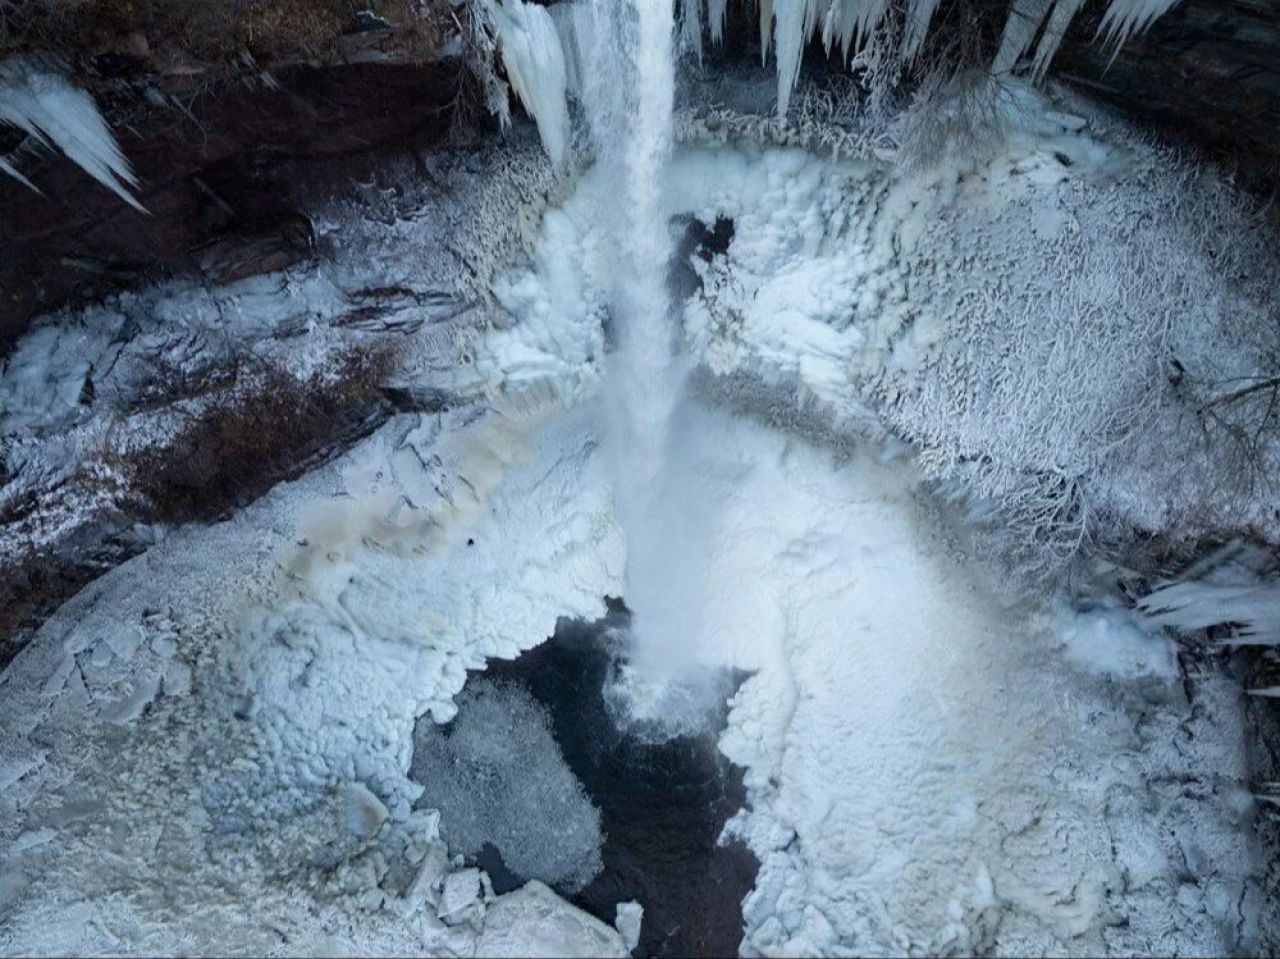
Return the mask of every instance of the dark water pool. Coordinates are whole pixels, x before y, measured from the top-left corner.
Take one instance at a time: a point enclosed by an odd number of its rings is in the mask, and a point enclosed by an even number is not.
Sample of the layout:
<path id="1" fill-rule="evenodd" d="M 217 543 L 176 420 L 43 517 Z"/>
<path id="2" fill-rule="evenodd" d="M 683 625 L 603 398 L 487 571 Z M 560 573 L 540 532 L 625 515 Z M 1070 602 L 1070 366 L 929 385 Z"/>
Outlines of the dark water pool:
<path id="1" fill-rule="evenodd" d="M 595 623 L 562 620 L 553 639 L 509 662 L 491 661 L 486 678 L 521 685 L 548 710 L 563 757 L 603 816 L 603 871 L 571 900 L 611 924 L 617 903 L 635 899 L 645 907 L 642 933 L 636 956 L 736 956 L 742 935 L 741 901 L 754 883 L 758 862 L 741 843 L 717 844 L 723 825 L 746 801 L 741 772 L 719 753 L 714 739 L 726 720 L 727 706 L 720 704 L 705 732 L 654 742 L 619 729 L 607 711 L 603 691 L 610 674 L 617 665 L 616 630 L 626 625 L 627 613 L 619 603 L 606 620 Z M 504 867 L 499 850 L 488 845 L 476 859 L 489 873 L 499 892 L 519 886 L 525 880 Z"/>

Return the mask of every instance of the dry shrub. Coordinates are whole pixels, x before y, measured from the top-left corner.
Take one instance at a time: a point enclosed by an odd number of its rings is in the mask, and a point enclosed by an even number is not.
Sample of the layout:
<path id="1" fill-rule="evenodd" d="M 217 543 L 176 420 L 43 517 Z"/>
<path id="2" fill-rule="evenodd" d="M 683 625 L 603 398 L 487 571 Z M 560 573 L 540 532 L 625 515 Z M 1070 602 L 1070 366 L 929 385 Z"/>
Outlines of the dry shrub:
<path id="1" fill-rule="evenodd" d="M 169 523 L 218 520 L 258 497 L 277 483 L 295 477 L 342 450 L 385 420 L 392 408 L 380 387 L 393 363 L 392 353 L 380 351 L 354 354 L 339 371 L 300 380 L 272 366 L 252 373 L 252 385 L 238 385 L 192 418 L 190 427 L 171 443 L 130 459 L 126 465 L 132 489 L 136 491 L 148 519 Z"/>

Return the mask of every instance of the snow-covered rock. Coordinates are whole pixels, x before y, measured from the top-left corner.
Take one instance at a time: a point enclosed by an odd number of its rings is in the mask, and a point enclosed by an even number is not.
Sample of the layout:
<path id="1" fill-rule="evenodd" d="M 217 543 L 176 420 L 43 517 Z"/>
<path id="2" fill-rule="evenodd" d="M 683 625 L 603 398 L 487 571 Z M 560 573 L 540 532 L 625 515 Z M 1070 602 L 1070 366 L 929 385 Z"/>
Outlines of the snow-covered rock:
<path id="1" fill-rule="evenodd" d="M 499 897 L 488 907 L 485 916 L 485 927 L 477 942 L 477 955 L 518 959 L 526 957 L 624 957 L 630 953 L 618 932 L 601 921 L 564 902 L 542 883 L 533 881 L 518 890 Z"/>

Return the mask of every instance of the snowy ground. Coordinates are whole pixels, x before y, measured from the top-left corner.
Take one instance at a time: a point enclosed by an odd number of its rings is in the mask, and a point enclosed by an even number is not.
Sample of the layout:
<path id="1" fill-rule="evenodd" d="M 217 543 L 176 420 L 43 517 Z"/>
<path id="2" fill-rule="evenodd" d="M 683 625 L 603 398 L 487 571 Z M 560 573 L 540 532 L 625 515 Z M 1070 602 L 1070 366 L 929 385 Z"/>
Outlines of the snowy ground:
<path id="1" fill-rule="evenodd" d="M 294 952 L 338 948 L 365 951 L 486 953 L 485 935 L 506 935 L 469 910 L 469 898 L 446 910 L 434 885 L 449 870 L 432 815 L 410 808 L 421 789 L 408 779 L 414 719 L 425 713 L 447 720 L 467 669 L 482 667 L 488 655 L 513 656 L 551 634 L 559 615 L 599 617 L 605 594 L 616 592 L 620 550 L 584 415 L 560 417 L 546 427 L 472 409 L 450 417 L 400 417 L 331 468 L 280 489 L 222 527 L 186 529 L 104 577 L 61 611 L 5 673 L 5 952 Z M 618 935 L 554 899 L 542 918 L 570 936 L 553 949 L 620 950 Z M 305 905 L 314 897 L 325 908 L 316 927 Z M 498 917 L 521 914 L 497 901 Z"/>
<path id="2" fill-rule="evenodd" d="M 1262 854 L 1253 839 L 1239 687 L 1210 663 L 1179 656 L 1167 637 L 1102 592 L 1009 602 L 997 581 L 1005 569 L 925 494 L 956 453 L 989 441 L 1007 466 L 1034 464 L 1052 430 L 1064 430 L 1068 473 L 1107 461 L 1081 438 L 1116 425 L 1108 375 L 1156 359 L 1121 328 L 1092 368 L 1100 382 L 1035 393 L 1026 409 L 974 408 L 989 357 L 1027 341 L 1011 303 L 1052 327 L 1081 311 L 1037 312 L 1045 300 L 1018 278 L 1073 267 L 1065 238 L 1088 235 L 1090 210 L 1120 188 L 1141 196 L 1154 154 L 1129 178 L 1071 116 L 1039 112 L 979 177 L 909 181 L 870 161 L 830 162 L 797 152 L 738 146 L 686 150 L 673 165 L 670 213 L 735 220 L 730 249 L 695 263 L 702 285 L 683 313 L 693 353 L 708 369 L 769 387 L 740 405 L 805 402 L 850 434 L 909 433 L 919 455 L 882 461 L 878 439 L 835 451 L 759 421 L 687 398 L 671 452 L 683 481 L 681 548 L 697 558 L 698 627 L 688 639 L 701 661 L 753 672 L 735 696 L 721 748 L 747 771 L 749 806 L 732 825 L 763 863 L 744 908 L 744 954 L 1234 954 L 1259 949 Z M 625 933 L 581 913 L 538 884 L 496 899 L 442 844 L 436 813 L 413 806 L 422 789 L 409 776 L 416 718 L 450 719 L 467 671 L 543 642 L 560 616 L 598 617 L 622 587 L 623 556 L 597 408 L 607 266 L 590 176 L 543 219 L 529 261 L 494 278 L 493 293 L 507 314 L 462 362 L 418 379 L 470 401 L 445 414 L 400 414 L 346 454 L 213 527 L 184 527 L 88 587 L 54 616 L 0 678 L 0 953 L 248 953 L 623 954 Z M 44 393 L 8 373 L 1 384 L 31 442 L 86 425 L 77 404 L 35 402 Z M 1010 274 L 986 280 L 1009 297 L 973 331 L 962 297 L 975 258 Z M 1222 330 L 1240 291 L 1214 287 L 1213 306 L 1169 334 L 1193 345 Z M 1064 360 L 1053 337 L 996 387 L 998 397 Z M 959 401 L 961 439 L 925 428 Z M 1167 318 L 1181 301 L 1168 289 L 1153 309 Z M 1244 363 L 1255 346 L 1240 340 L 1239 353 L 1203 362 Z M 998 430 L 1034 425 L 1022 446 Z M 1064 394 L 1086 419 L 1061 421 Z"/>
<path id="3" fill-rule="evenodd" d="M 621 556 L 593 412 L 514 420 L 491 413 L 396 421 L 329 470 L 279 490 L 228 525 L 183 531 L 102 579 L 61 612 L 6 674 L 5 952 L 303 950 L 307 948 L 465 952 L 499 933 L 515 943 L 547 929 L 494 931 L 508 907 L 452 927 L 437 920 L 429 881 L 446 870 L 433 816 L 409 808 L 419 789 L 408 778 L 415 715 L 448 719 L 465 671 L 543 640 L 559 615 L 600 616 L 604 595 L 618 592 Z M 1223 952 L 1250 948 L 1259 853 L 1251 844 L 1237 687 L 1215 674 L 1195 675 L 1191 703 L 1167 640 L 1106 614 L 1003 608 L 936 530 L 903 468 L 833 455 L 740 418 L 689 410 L 685 418 L 696 509 L 704 518 L 708 633 L 698 642 L 704 660 L 756 671 L 736 696 L 722 748 L 747 769 L 751 811 L 736 824 L 764 865 L 746 907 L 746 952 L 945 951 Z M 550 914 L 586 952 L 616 935 L 554 901 Z M 304 905 L 322 904 L 318 930 Z"/>

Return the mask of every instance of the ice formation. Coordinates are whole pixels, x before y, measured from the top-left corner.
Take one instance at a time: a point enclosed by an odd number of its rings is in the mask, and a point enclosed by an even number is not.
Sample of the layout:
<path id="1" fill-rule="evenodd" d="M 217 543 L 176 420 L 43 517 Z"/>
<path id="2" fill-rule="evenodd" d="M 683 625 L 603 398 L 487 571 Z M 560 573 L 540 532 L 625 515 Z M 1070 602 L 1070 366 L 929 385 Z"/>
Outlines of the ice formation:
<path id="1" fill-rule="evenodd" d="M 865 45 L 895 7 L 886 0 L 776 0 L 771 4 L 773 23 L 772 43 L 777 52 L 778 112 L 785 116 L 799 73 L 799 64 L 804 48 L 811 39 L 820 38 L 829 55 L 838 47 L 846 64 L 854 53 Z M 1073 18 L 1082 9 L 1082 0 L 1011 0 L 1003 34 L 991 71 L 997 75 L 1009 73 L 1040 35 L 1033 62 L 1033 75 L 1042 79 Z M 1116 48 L 1143 30 L 1173 6 L 1176 0 L 1110 0 L 1099 32 Z M 910 58 L 920 53 L 939 0 L 910 0 L 903 14 L 903 53 Z M 762 50 L 768 50 L 769 6 L 761 5 Z"/>
<path id="2" fill-rule="evenodd" d="M 667 170 L 666 213 L 712 224 L 719 216 L 735 222 L 735 238 L 725 253 L 692 263 L 702 288 L 684 307 L 684 333 L 695 356 L 717 375 L 751 374 L 784 391 L 797 391 L 840 430 L 892 433 L 912 444 L 926 473 L 977 504 L 994 504 L 1020 537 L 1052 547 L 1036 554 L 1068 556 L 1084 542 L 1137 530 L 1179 529 L 1182 536 L 1222 529 L 1276 528 L 1272 494 L 1246 491 L 1229 429 L 1204 431 L 1196 413 L 1228 384 L 1267 369 L 1269 344 L 1252 319 L 1277 295 L 1265 231 L 1219 180 L 1186 169 L 1081 102 L 1055 103 L 1013 82 L 1001 100 L 990 147 L 912 171 L 870 155 L 833 162 L 800 150 L 763 150 L 739 143 L 679 150 Z M 578 357 L 598 356 L 600 311 L 609 277 L 592 198 L 609 187 L 594 171 L 544 228 L 538 268 L 513 273 L 504 303 L 523 321 L 481 350 L 476 367 L 493 388 L 548 380 L 589 389 L 601 370 Z M 566 323 L 579 325 L 587 352 L 561 351 Z M 1245 420 L 1265 414 L 1265 392 L 1255 408 L 1232 407 Z M 1176 470 L 1161 450 L 1184 451 Z M 1261 448 L 1259 469 L 1280 452 Z M 1173 382 L 1174 359 L 1186 374 Z"/>
<path id="3" fill-rule="evenodd" d="M 495 25 L 504 66 L 513 88 L 535 121 L 544 147 L 555 165 L 562 164 L 567 158 L 571 137 L 570 121 L 566 97 L 568 77 L 565 55 L 555 21 L 544 6 L 522 0 L 484 0 Z"/>
<path id="4" fill-rule="evenodd" d="M 1235 541 L 1201 560 L 1176 580 L 1161 583 L 1138 601 L 1138 608 L 1152 624 L 1192 632 L 1211 627 L 1230 627 L 1219 632 L 1223 643 L 1232 646 L 1280 646 L 1280 591 L 1276 587 L 1276 571 L 1271 557 L 1265 550 L 1247 547 L 1242 541 Z"/>
<path id="5" fill-rule="evenodd" d="M 708 579 L 698 656 L 755 671 L 736 698 L 723 749 L 750 770 L 751 808 L 736 825 L 764 862 L 746 907 L 745 954 L 823 954 L 847 950 L 1131 953 L 1252 949 L 1262 906 L 1258 852 L 1247 831 L 1252 805 L 1232 680 L 1192 665 L 1204 712 L 1193 730 L 1179 690 L 1184 666 L 1158 625 L 1112 602 L 1034 610 L 1003 606 L 990 582 L 968 570 L 910 493 L 911 475 L 860 458 L 842 467 L 803 443 L 687 410 L 673 458 L 687 461 L 689 537 Z M 1219 298 L 1256 294 L 1227 289 L 1194 230 L 1252 249 L 1244 218 L 1188 225 L 1174 217 L 1165 236 L 1136 237 L 1106 209 L 1216 197 L 1213 183 L 1191 182 L 1113 125 L 1027 97 L 1015 100 L 996 151 L 920 174 L 904 174 L 869 159 L 833 163 L 802 153 L 738 145 L 680 151 L 667 171 L 666 213 L 735 223 L 728 252 L 693 262 L 702 284 L 683 315 L 694 353 L 729 384 L 748 373 L 746 406 L 774 415 L 786 397 L 808 397 L 820 420 L 856 435 L 900 428 L 917 443 L 925 475 L 964 476 L 944 451 L 966 449 L 1048 464 L 1081 454 L 1080 474 L 1107 477 L 1092 491 L 1139 522 L 1168 523 L 1168 510 L 1204 509 L 1204 500 L 1141 502 L 1141 492 L 1164 489 L 1126 457 L 1116 475 L 1102 467 L 1109 443 L 1137 441 L 1125 408 L 1148 409 L 1142 425 L 1177 418 L 1167 394 L 1144 400 L 1138 368 L 1159 376 L 1166 346 L 1223 368 L 1254 366 L 1262 344 L 1236 337 L 1232 356 L 1203 350 L 1234 317 Z M 593 192 L 609 186 L 593 174 L 544 226 L 534 263 L 513 273 L 515 327 L 487 338 L 477 365 L 498 393 L 546 380 L 589 391 L 598 380 L 603 263 Z M 1135 261 L 1132 290 L 1073 287 L 1078 259 L 1139 257 L 1146 241 L 1177 254 L 1203 281 L 1169 288 Z M 1037 390 L 1047 368 L 1064 376 L 1079 363 L 1090 372 L 1066 400 Z M 991 302 L 962 295 L 985 263 L 1004 298 Z M 1160 782 L 1195 778 L 1195 798 L 1171 804 Z M 1116 292 L 1131 320 L 1150 315 L 1153 326 L 1106 323 Z M 1201 880 L 1186 886 L 1178 863 L 1194 861 Z M 1020 334 L 1017 315 L 1035 317 L 1036 337 Z M 1013 426 L 1026 431 L 1005 451 L 1000 435 Z M 1009 369 L 1009 356 L 1027 355 L 1027 370 Z"/>
<path id="6" fill-rule="evenodd" d="M 140 212 L 147 212 L 132 194 L 139 184 L 114 136 L 89 94 L 79 89 L 63 76 L 24 58 L 10 58 L 0 62 L 0 122 L 18 127 L 43 144 L 55 146 L 92 177 Z M 37 192 L 38 188 L 13 165 L 12 159 L 0 158 L 0 169 Z"/>
<path id="7" fill-rule="evenodd" d="M 473 679 L 455 700 L 459 715 L 445 728 L 428 719 L 417 724 L 410 776 L 425 787 L 419 804 L 441 811 L 443 835 L 452 850 L 474 857 L 489 843 L 498 850 L 506 867 L 521 877 L 536 879 L 569 892 L 578 891 L 600 872 L 601 817 L 567 766 L 553 736 L 545 708 L 520 688 Z"/>
<path id="8" fill-rule="evenodd" d="M 759 0 L 759 24 L 762 58 L 773 48 L 776 59 L 778 115 L 787 116 L 805 46 L 818 39 L 829 56 L 838 49 L 845 64 L 890 22 L 902 57 L 911 61 L 922 52 L 939 0 L 910 0 L 901 12 L 887 0 Z M 593 44 L 602 38 L 572 13 L 546 14 L 540 7 L 523 4 L 523 0 L 502 0 L 505 6 L 496 6 L 497 0 L 482 0 L 498 19 L 504 61 L 523 102 L 537 121 L 549 153 L 558 160 L 568 139 L 568 114 L 555 99 L 567 92 L 576 94 L 581 81 L 566 83 L 566 77 L 581 78 L 591 75 L 585 61 L 593 56 Z M 1008 75 L 1034 45 L 1031 77 L 1043 80 L 1068 28 L 1083 6 L 1083 0 L 1010 0 L 1005 26 L 990 72 L 997 76 Z M 714 44 L 722 41 L 729 0 L 662 0 L 664 21 L 677 4 L 681 10 L 680 46 L 701 58 L 704 29 Z M 1098 35 L 1116 50 L 1173 7 L 1178 0 L 1109 0 Z M 593 0 L 576 0 L 565 7 L 590 5 Z"/>
<path id="9" fill-rule="evenodd" d="M 598 616 L 619 583 L 621 556 L 589 414 L 549 422 L 471 410 L 444 417 L 401 416 L 332 467 L 284 487 L 221 527 L 183 530 L 100 580 L 61 611 L 4 674 L 4 910 L 0 952 L 116 952 L 115 929 L 128 928 L 129 949 L 157 952 L 270 951 L 280 927 L 305 947 L 468 953 L 485 933 L 483 902 L 460 924 L 435 915 L 448 865 L 435 814 L 412 808 L 422 789 L 408 778 L 416 717 L 449 718 L 468 670 L 543 640 L 561 615 Z M 545 924 L 568 922 L 590 937 L 557 948 L 622 952 L 617 934 L 553 899 L 535 910 Z M 229 897 L 213 893 L 224 868 L 239 869 L 239 890 Z M 297 905 L 313 895 L 324 905 L 317 922 Z M 124 867 L 131 892 L 126 902 L 115 897 Z M 163 850 L 156 856 L 136 857 L 139 844 Z"/>
<path id="10" fill-rule="evenodd" d="M 441 418 L 401 417 L 332 467 L 282 488 L 222 527 L 185 529 L 99 581 L 56 616 L 2 679 L 22 726 L 5 729 L 5 952 L 266 949 L 274 926 L 313 948 L 504 954 L 522 949 L 622 951 L 618 933 L 573 911 L 538 885 L 490 902 L 477 873 L 449 865 L 436 813 L 413 808 L 420 791 L 408 776 L 415 716 L 450 717 L 465 670 L 543 639 L 559 614 L 599 615 L 599 598 L 621 587 L 621 552 L 595 406 L 519 420 L 467 410 Z M 751 808 L 733 824 L 763 861 L 758 884 L 746 903 L 746 954 L 820 954 L 844 949 L 1222 953 L 1250 946 L 1258 904 L 1256 850 L 1250 845 L 1237 693 L 1227 677 L 1198 673 L 1194 710 L 1165 669 L 1115 670 L 1111 650 L 1075 650 L 1102 668 L 1055 669 L 1057 650 L 1086 624 L 1002 605 L 914 495 L 911 471 L 862 456 L 846 459 L 735 415 L 689 409 L 681 436 L 709 587 L 701 657 L 754 673 L 734 698 L 722 748 L 747 769 Z M 240 871 L 234 893 L 212 893 L 230 862 Z"/>
<path id="11" fill-rule="evenodd" d="M 701 142 L 666 156 L 661 137 L 639 141 L 648 243 L 676 219 L 733 222 L 732 241 L 681 263 L 697 280 L 679 316 L 699 385 L 662 441 L 666 470 L 679 469 L 681 502 L 666 547 L 696 558 L 699 614 L 686 622 L 688 648 L 702 663 L 751 673 L 733 698 L 721 749 L 746 770 L 749 805 L 731 824 L 762 862 L 744 909 L 743 953 L 1235 954 L 1259 948 L 1264 892 L 1237 683 L 1194 656 L 1179 656 L 1160 627 L 1238 621 L 1269 637 L 1276 604 L 1255 580 L 1183 582 L 1158 592 L 1135 614 L 1110 594 L 1013 601 L 993 580 L 1002 556 L 928 493 L 948 490 L 975 513 L 992 503 L 1017 531 L 1083 533 L 1075 509 L 1144 528 L 1274 521 L 1266 497 L 1205 496 L 1222 448 L 1190 444 L 1183 414 L 1204 400 L 1192 387 L 1255 371 L 1269 346 L 1251 325 L 1270 280 L 1233 281 L 1259 254 L 1247 217 L 1216 180 L 1189 175 L 1102 115 L 1010 85 L 989 150 L 919 169 L 871 151 L 841 160 L 761 144 Z M 237 335 L 302 364 L 291 331 L 310 326 L 318 344 L 346 343 L 335 314 L 355 316 L 371 260 L 412 291 L 388 319 L 412 331 L 400 387 L 448 390 L 449 412 L 398 414 L 336 461 L 278 488 L 222 525 L 178 528 L 63 606 L 0 678 L 0 953 L 359 952 L 454 955 L 623 954 L 636 940 L 637 908 L 618 908 L 614 928 L 571 907 L 540 881 L 496 897 L 482 872 L 452 858 L 451 833 L 498 830 L 505 849 L 550 876 L 585 876 L 592 845 L 537 850 L 508 822 L 465 823 L 452 800 L 428 809 L 413 761 L 415 726 L 452 720 L 469 673 L 545 640 L 560 616 L 599 617 L 606 596 L 626 595 L 628 516 L 612 449 L 607 324 L 616 321 L 616 240 L 601 216 L 620 181 L 600 163 L 540 219 L 511 198 L 536 177 L 493 169 L 504 203 L 433 198 L 430 232 L 414 241 L 363 230 L 332 266 L 204 299 L 178 286 L 153 293 L 131 342 L 125 302 L 31 333 L 0 380 L 8 432 L 28 476 L 77 464 L 147 381 L 137 356 L 176 346 L 167 318 L 179 316 L 191 364 L 214 362 Z M 504 703 L 554 772 L 541 782 L 588 834 L 590 815 L 528 707 Z M 873 5 L 828 5 L 832 34 L 870 21 Z M 464 752 L 496 751 L 500 726 L 487 721 Z M 81 385 L 96 369 L 109 397 L 82 408 Z M 458 318 L 460 308 L 502 312 L 491 325 Z M 1170 354 L 1192 385 L 1168 387 Z M 520 23 L 547 41 L 541 12 Z M 415 208 L 388 217 L 419 231 Z M 1169 475 L 1167 450 L 1191 451 Z M 589 98 L 592 77 L 566 72 Z"/>

